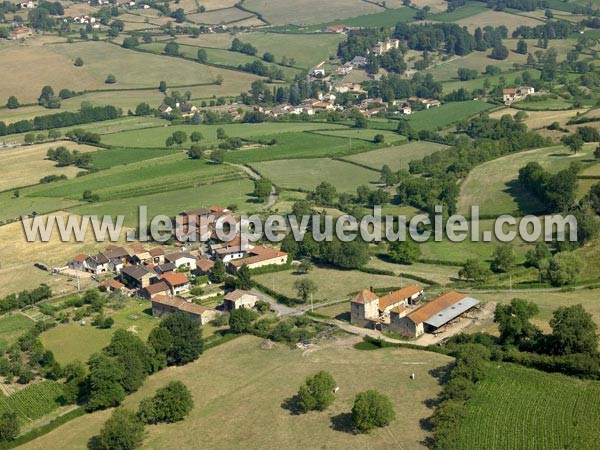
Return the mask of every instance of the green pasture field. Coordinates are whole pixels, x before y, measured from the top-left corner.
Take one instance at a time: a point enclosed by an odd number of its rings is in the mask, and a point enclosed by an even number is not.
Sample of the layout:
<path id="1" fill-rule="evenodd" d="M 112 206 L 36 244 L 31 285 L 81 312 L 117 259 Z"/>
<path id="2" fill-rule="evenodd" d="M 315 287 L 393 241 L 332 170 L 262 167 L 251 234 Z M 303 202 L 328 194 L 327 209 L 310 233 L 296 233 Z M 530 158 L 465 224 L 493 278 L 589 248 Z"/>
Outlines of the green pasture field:
<path id="1" fill-rule="evenodd" d="M 573 103 L 561 98 L 556 99 L 551 99 L 540 101 L 521 101 L 513 103 L 512 106 L 516 108 L 527 110 L 537 111 L 544 110 L 567 110 L 574 109 Z"/>
<path id="2" fill-rule="evenodd" d="M 528 163 L 533 161 L 538 162 L 546 169 L 555 172 L 568 167 L 572 162 L 593 163 L 592 154 L 596 145 L 586 144 L 583 150 L 573 155 L 566 147 L 558 146 L 515 153 L 480 165 L 474 168 L 462 184 L 460 197 L 457 205 L 459 214 L 468 214 L 471 205 L 480 205 L 480 215 L 521 214 L 539 213 L 544 209 L 537 198 L 522 189 L 518 182 L 518 171 Z"/>
<path id="3" fill-rule="evenodd" d="M 27 317 L 16 312 L 15 314 L 8 314 L 0 318 L 0 350 L 5 351 L 7 347 L 16 342 L 17 338 L 26 332 L 29 327 L 33 325 L 33 321 Z"/>
<path id="4" fill-rule="evenodd" d="M 274 25 L 284 25 L 288 24 L 303 25 L 319 24 L 332 21 L 341 20 L 345 21 L 349 18 L 382 11 L 382 8 L 373 4 L 357 0 L 332 0 L 325 3 L 319 0 L 301 0 L 294 2 L 286 1 L 286 2 L 271 0 L 249 0 L 244 3 L 244 8 L 250 11 L 262 14 L 265 20 Z"/>
<path id="5" fill-rule="evenodd" d="M 111 200 L 137 196 L 190 187 L 233 177 L 236 173 L 230 166 L 214 164 L 203 160 L 191 160 L 180 154 L 158 159 L 148 160 L 95 173 L 74 179 L 55 183 L 45 188 L 44 187 L 28 195 L 39 197 L 54 197 L 69 198 L 75 200 L 80 199 L 83 192 L 89 190 L 99 195 L 101 200 Z"/>
<path id="6" fill-rule="evenodd" d="M 315 131 L 314 133 L 322 135 L 348 138 L 364 140 L 371 142 L 373 142 L 375 135 L 384 135 L 384 143 L 395 143 L 403 140 L 406 138 L 394 132 L 381 130 L 348 128 L 350 129 L 337 130 Z"/>
<path id="7" fill-rule="evenodd" d="M 445 145 L 436 143 L 420 141 L 416 141 L 401 145 L 383 148 L 346 157 L 343 159 L 366 165 L 375 169 L 380 170 L 386 164 L 393 170 L 408 169 L 408 163 L 413 160 L 421 159 L 426 156 L 440 150 L 447 148 Z"/>
<path id="8" fill-rule="evenodd" d="M 92 155 L 92 165 L 98 169 L 106 169 L 120 165 L 124 165 L 156 158 L 160 158 L 174 154 L 177 151 L 169 149 L 164 150 L 160 149 L 108 149 L 95 152 Z"/>
<path id="9" fill-rule="evenodd" d="M 343 24 L 355 27 L 392 27 L 401 22 L 410 22 L 414 20 L 414 16 L 416 11 L 410 8 L 402 7 L 403 8 L 389 9 L 385 11 L 372 13 L 346 19 L 334 21 L 307 28 L 310 30 L 318 30 L 330 25 Z"/>
<path id="10" fill-rule="evenodd" d="M 215 183 L 144 195 L 140 195 L 133 198 L 117 198 L 112 200 L 95 203 L 80 203 L 68 210 L 77 214 L 108 215 L 124 215 L 124 226 L 136 227 L 138 223 L 138 205 L 147 205 L 149 218 L 159 214 L 173 216 L 184 210 L 210 206 L 215 204 L 226 206 L 235 205 L 235 212 L 255 212 L 260 206 L 253 195 L 254 183 L 240 174 L 238 180 Z"/>
<path id="11" fill-rule="evenodd" d="M 149 449 L 163 449 L 175 442 L 182 448 L 195 448 L 198 444 L 198 436 L 202 435 L 202 445 L 208 448 L 234 448 L 241 442 L 251 442 L 258 448 L 316 448 L 327 442 L 330 448 L 356 448 L 387 449 L 392 447 L 419 448 L 429 435 L 420 425 L 421 420 L 430 416 L 432 411 L 426 405 L 426 400 L 436 397 L 440 390 L 439 380 L 432 375 L 437 368 L 447 365 L 451 359 L 443 355 L 407 349 L 389 348 L 373 351 L 362 351 L 351 348 L 356 339 L 339 338 L 333 343 L 324 342 L 310 352 L 292 350 L 281 344 L 268 351 L 260 349 L 261 339 L 251 336 L 242 336 L 206 352 L 195 362 L 184 366 L 168 368 L 150 377 L 139 391 L 128 397 L 123 404 L 127 409 L 136 410 L 141 399 L 151 396 L 159 388 L 174 380 L 182 381 L 190 390 L 196 404 L 189 417 L 178 423 L 147 426 L 143 447 Z M 355 434 L 347 430 L 349 415 L 355 395 L 367 389 L 375 389 L 390 397 L 398 418 L 385 428 L 373 430 L 370 434 Z M 85 449 L 89 439 L 98 432 L 111 412 L 107 410 L 80 417 L 24 445 L 23 450 Z M 335 402 L 327 411 L 296 415 L 284 408 L 285 402 L 294 395 L 305 378 L 320 370 L 329 371 L 340 388 Z M 227 433 L 214 427 L 215 421 L 224 419 L 229 425 Z M 270 424 L 268 432 L 264 430 L 264 423 Z M 416 376 L 413 381 L 409 375 L 414 372 Z M 402 416 L 402 410 L 411 412 Z"/>
<path id="12" fill-rule="evenodd" d="M 379 172 L 370 170 L 345 162 L 324 158 L 317 159 L 282 160 L 253 163 L 252 167 L 265 177 L 271 180 L 277 185 L 283 188 L 310 190 L 314 189 L 319 183 L 326 181 L 332 184 L 341 192 L 354 192 L 357 186 L 364 184 L 371 184 L 373 189 L 380 176 Z"/>
<path id="13" fill-rule="evenodd" d="M 342 156 L 361 152 L 376 148 L 376 144 L 364 141 L 350 142 L 349 139 L 318 135 L 313 133 L 303 132 L 305 133 L 284 133 L 273 135 L 257 136 L 268 140 L 272 138 L 278 140 L 276 145 L 229 152 L 226 155 L 226 162 L 248 164 L 257 162 L 284 159 L 294 159 Z"/>
<path id="14" fill-rule="evenodd" d="M 170 84 L 189 84 L 210 83 L 214 81 L 219 73 L 226 79 L 234 79 L 243 75 L 236 71 L 229 71 L 225 69 L 219 69 L 189 61 L 127 50 L 120 47 L 103 42 L 88 41 L 69 44 L 59 44 L 48 47 L 54 52 L 74 59 L 81 56 L 85 65 L 81 68 L 102 84 L 109 73 L 115 74 L 118 82 L 112 85 L 105 85 L 105 88 L 158 87 L 159 82 L 163 80 Z"/>
<path id="15" fill-rule="evenodd" d="M 407 119 L 411 127 L 416 131 L 425 130 L 434 130 L 440 128 L 444 128 L 451 124 L 468 118 L 479 113 L 493 108 L 493 105 L 479 100 L 472 100 L 470 101 L 446 103 L 428 110 L 418 111 L 410 115 Z"/>
<path id="16" fill-rule="evenodd" d="M 490 363 L 487 368 L 485 378 L 477 384 L 473 395 L 467 402 L 466 415 L 458 429 L 458 441 L 461 448 L 477 449 L 485 450 L 493 448 L 513 449 L 526 448 L 575 448 L 583 450 L 592 450 L 598 447 L 597 425 L 600 420 L 600 382 L 581 380 L 559 374 L 552 374 L 505 363 Z"/>
<path id="17" fill-rule="evenodd" d="M 254 17 L 254 15 L 234 7 L 217 10 L 209 11 L 202 13 L 190 14 L 186 16 L 188 20 L 198 24 L 216 25 L 221 24 L 231 24 L 245 19 Z"/>
<path id="18" fill-rule="evenodd" d="M 539 78 L 540 70 L 529 68 L 523 71 L 507 72 L 492 76 L 482 76 L 472 80 L 464 81 L 449 81 L 443 82 L 443 88 L 444 92 L 449 92 L 463 88 L 471 91 L 477 89 L 483 89 L 485 80 L 489 80 L 491 86 L 497 86 L 500 82 L 501 76 L 509 86 L 515 84 L 515 78 L 522 76 L 523 72 L 527 72 L 535 79 Z"/>
<path id="19" fill-rule="evenodd" d="M 314 295 L 314 302 L 342 300 L 359 291 L 372 286 L 376 288 L 399 288 L 402 282 L 406 285 L 413 282 L 406 279 L 401 280 L 399 276 L 376 275 L 354 270 L 348 271 L 325 267 L 316 267 L 306 275 L 301 275 L 292 270 L 254 276 L 256 281 L 276 291 L 293 298 L 297 297 L 297 293 L 293 287 L 294 281 L 304 278 L 314 281 L 318 288 Z"/>
<path id="20" fill-rule="evenodd" d="M 77 360 L 86 362 L 92 354 L 99 351 L 108 345 L 115 328 L 120 328 L 133 331 L 145 342 L 151 330 L 160 322 L 152 316 L 150 302 L 145 300 L 135 300 L 131 299 L 123 309 L 114 311 L 105 308 L 106 313 L 116 321 L 111 329 L 101 329 L 91 326 L 88 319 L 84 327 L 78 321 L 60 325 L 44 332 L 40 337 L 45 348 L 53 352 L 57 361 L 62 365 Z"/>
<path id="21" fill-rule="evenodd" d="M 448 284 L 451 280 L 457 276 L 457 268 L 453 266 L 447 266 L 428 264 L 416 262 L 409 265 L 397 264 L 381 258 L 379 254 L 370 260 L 365 267 L 391 271 L 398 275 L 403 274 L 418 276 L 442 285 Z M 405 284 L 413 282 L 411 280 L 407 280 Z"/>
<path id="22" fill-rule="evenodd" d="M 164 148 L 166 139 L 176 131 L 185 131 L 189 137 L 193 131 L 200 131 L 204 138 L 199 144 L 212 144 L 217 142 L 216 129 L 223 128 L 228 136 L 244 138 L 267 136 L 277 138 L 278 133 L 290 133 L 308 130 L 345 129 L 342 125 L 312 122 L 267 122 L 258 124 L 235 124 L 213 125 L 178 125 L 166 127 L 158 127 L 135 131 L 119 133 L 103 136 L 102 143 L 117 147 L 158 148 Z M 191 144 L 189 140 L 184 144 L 184 148 L 189 148 Z"/>
<path id="23" fill-rule="evenodd" d="M 453 22 L 473 16 L 485 11 L 488 11 L 488 8 L 483 4 L 479 2 L 472 1 L 468 1 L 465 5 L 460 7 L 456 9 L 452 12 L 443 12 L 429 15 L 428 19 L 431 20 L 443 22 Z"/>
<path id="24" fill-rule="evenodd" d="M 204 48 L 207 54 L 207 60 L 209 64 L 213 64 L 231 67 L 235 69 L 240 65 L 253 62 L 261 59 L 261 58 L 227 50 L 210 48 Z M 199 47 L 187 45 L 180 45 L 180 53 L 189 58 L 197 58 Z M 140 48 L 148 50 L 158 54 L 162 53 L 164 48 L 165 44 L 161 43 L 141 44 Z M 280 66 L 275 67 L 282 69 L 286 77 L 291 78 L 299 71 L 292 68 Z M 267 66 L 276 66 L 273 64 L 262 62 Z"/>

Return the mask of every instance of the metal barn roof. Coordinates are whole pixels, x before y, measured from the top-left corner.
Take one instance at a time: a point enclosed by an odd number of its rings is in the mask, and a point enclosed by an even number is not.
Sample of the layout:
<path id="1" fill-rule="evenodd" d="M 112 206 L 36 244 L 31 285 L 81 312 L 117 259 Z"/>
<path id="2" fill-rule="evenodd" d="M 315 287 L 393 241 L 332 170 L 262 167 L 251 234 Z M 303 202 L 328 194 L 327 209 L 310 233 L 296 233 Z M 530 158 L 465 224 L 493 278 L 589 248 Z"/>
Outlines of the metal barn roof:
<path id="1" fill-rule="evenodd" d="M 442 310 L 438 313 L 425 320 L 424 323 L 433 327 L 438 328 L 467 311 L 479 303 L 479 301 L 470 297 L 466 297 L 458 302 Z"/>

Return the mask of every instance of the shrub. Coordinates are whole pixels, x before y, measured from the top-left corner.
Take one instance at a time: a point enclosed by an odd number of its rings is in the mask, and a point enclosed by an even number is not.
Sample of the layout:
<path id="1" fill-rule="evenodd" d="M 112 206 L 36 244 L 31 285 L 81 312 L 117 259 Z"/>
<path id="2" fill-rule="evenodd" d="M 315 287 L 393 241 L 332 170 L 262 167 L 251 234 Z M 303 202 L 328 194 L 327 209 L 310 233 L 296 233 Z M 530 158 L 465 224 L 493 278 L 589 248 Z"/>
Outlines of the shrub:
<path id="1" fill-rule="evenodd" d="M 355 426 L 360 432 L 368 432 L 377 427 L 382 427 L 387 425 L 395 419 L 395 413 L 392 404 L 388 397 L 374 390 L 369 390 L 360 393 L 356 396 L 352 410 L 352 419 Z"/>
<path id="2" fill-rule="evenodd" d="M 304 383 L 300 388 L 298 392 L 299 404 L 302 410 L 306 412 L 313 410 L 323 411 L 332 404 L 335 398 L 333 391 L 336 385 L 335 381 L 331 375 L 325 371 L 320 371 L 311 377 L 307 377 Z"/>
<path id="3" fill-rule="evenodd" d="M 165 422 L 166 423 L 172 423 L 181 420 L 190 413 L 193 408 L 194 404 L 191 394 L 187 387 L 179 381 L 172 381 L 165 387 L 158 389 L 154 397 L 145 399 L 141 402 L 137 415 L 138 419 L 143 423 L 152 424 Z"/>

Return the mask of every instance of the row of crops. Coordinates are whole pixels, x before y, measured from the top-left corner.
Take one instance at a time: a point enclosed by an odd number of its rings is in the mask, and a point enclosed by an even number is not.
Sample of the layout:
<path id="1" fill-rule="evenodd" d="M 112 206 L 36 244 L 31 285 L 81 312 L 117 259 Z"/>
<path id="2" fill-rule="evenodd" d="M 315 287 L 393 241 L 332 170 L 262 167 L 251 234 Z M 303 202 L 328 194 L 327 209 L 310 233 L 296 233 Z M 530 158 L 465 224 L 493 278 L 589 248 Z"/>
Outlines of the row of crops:
<path id="1" fill-rule="evenodd" d="M 7 412 L 16 412 L 18 416 L 22 421 L 35 420 L 51 412 L 60 406 L 59 400 L 63 392 L 61 383 L 54 381 L 44 381 L 44 382 L 33 384 L 16 393 L 9 396 L 0 396 L 0 414 Z"/>
<path id="2" fill-rule="evenodd" d="M 459 441 L 460 448 L 477 449 L 547 449 L 570 448 L 581 450 L 598 450 L 598 424 L 600 424 L 600 382 L 579 380 L 558 374 L 550 374 L 509 364 L 491 365 L 485 379 L 478 383 L 474 395 L 467 403 L 467 415 L 462 424 Z"/>

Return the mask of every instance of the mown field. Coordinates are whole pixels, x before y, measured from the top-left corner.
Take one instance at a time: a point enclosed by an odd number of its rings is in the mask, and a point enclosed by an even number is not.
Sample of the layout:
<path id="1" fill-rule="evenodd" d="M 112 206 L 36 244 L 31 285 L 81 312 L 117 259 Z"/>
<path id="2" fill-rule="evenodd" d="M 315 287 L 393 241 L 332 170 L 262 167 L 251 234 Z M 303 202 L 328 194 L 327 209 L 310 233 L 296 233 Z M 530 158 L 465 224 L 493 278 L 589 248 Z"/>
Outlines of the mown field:
<path id="1" fill-rule="evenodd" d="M 318 159 L 282 160 L 253 163 L 252 167 L 265 177 L 271 180 L 280 187 L 285 188 L 312 190 L 321 182 L 326 181 L 332 184 L 341 192 L 354 192 L 357 186 L 364 184 L 372 184 L 377 182 L 380 176 L 378 172 L 370 170 L 345 162 L 324 158 Z M 371 188 L 376 189 L 375 184 Z"/>
<path id="2" fill-rule="evenodd" d="M 358 139 L 372 142 L 377 134 L 384 137 L 384 143 L 395 143 L 405 139 L 406 138 L 394 132 L 383 130 L 347 128 L 349 129 L 315 131 L 316 134 L 326 135 L 327 136 L 342 137 L 350 139 Z"/>
<path id="3" fill-rule="evenodd" d="M 594 163 L 592 155 L 595 145 L 591 144 L 586 144 L 581 152 L 574 154 L 570 153 L 568 149 L 562 146 L 551 147 L 512 154 L 483 164 L 474 168 L 461 186 L 461 195 L 458 202 L 458 213 L 467 214 L 471 205 L 480 205 L 480 214 L 487 215 L 538 213 L 544 209 L 537 198 L 525 191 L 518 183 L 518 171 L 529 162 L 536 161 L 549 171 L 556 172 L 567 167 L 573 162 Z"/>
<path id="4" fill-rule="evenodd" d="M 458 102 L 442 104 L 438 107 L 434 107 L 427 110 L 419 111 L 415 112 L 406 118 L 412 128 L 417 131 L 424 130 L 429 130 L 442 129 L 453 123 L 466 119 L 480 112 L 491 109 L 493 106 L 485 102 L 477 100 Z"/>
<path id="5" fill-rule="evenodd" d="M 380 171 L 382 166 L 386 164 L 393 170 L 408 169 L 409 161 L 421 159 L 425 156 L 448 147 L 444 145 L 430 142 L 418 142 L 412 142 L 402 145 L 383 148 L 346 157 L 343 159 L 366 165 Z"/>
<path id="6" fill-rule="evenodd" d="M 117 147 L 160 148 L 164 148 L 166 139 L 176 131 L 185 131 L 189 137 L 193 131 L 200 131 L 204 138 L 200 143 L 205 144 L 217 143 L 217 129 L 222 128 L 229 137 L 247 138 L 260 136 L 275 135 L 281 133 L 301 132 L 307 130 L 334 129 L 347 129 L 341 125 L 310 122 L 298 122 L 280 123 L 266 122 L 259 124 L 247 124 L 203 125 L 178 125 L 166 127 L 158 127 L 112 134 L 103 137 L 103 143 Z M 183 147 L 188 149 L 192 142 L 188 140 Z"/>
<path id="7" fill-rule="evenodd" d="M 476 385 L 475 393 L 467 403 L 467 415 L 461 423 L 458 441 L 460 448 L 478 449 L 487 450 L 493 448 L 511 449 L 574 448 L 584 450 L 592 450 L 598 447 L 597 425 L 600 420 L 600 383 L 596 381 L 584 381 L 558 374 L 550 374 L 509 364 L 500 364 L 494 363 L 489 366 L 484 379 Z"/>
<path id="8" fill-rule="evenodd" d="M 356 447 L 380 449 L 398 446 L 413 449 L 425 448 L 423 441 L 429 435 L 419 424 L 420 420 L 430 416 L 432 412 L 424 402 L 436 396 L 441 387 L 430 371 L 446 365 L 451 359 L 444 356 L 405 349 L 386 349 L 371 352 L 355 350 L 342 340 L 324 343 L 312 351 L 304 352 L 279 345 L 273 350 L 260 350 L 261 339 L 249 336 L 243 336 L 206 352 L 198 361 L 185 366 L 168 368 L 151 377 L 139 391 L 126 399 L 124 406 L 135 411 L 140 400 L 153 394 L 155 390 L 173 380 L 182 381 L 191 391 L 196 405 L 190 415 L 182 422 L 147 427 L 147 433 L 142 449 L 163 449 L 176 441 L 181 448 L 195 448 L 201 439 L 202 446 L 213 448 L 234 448 L 241 442 L 250 442 L 257 448 L 316 448 L 327 442 L 330 448 Z M 368 434 L 356 435 L 348 431 L 349 416 L 354 396 L 367 389 L 375 389 L 389 396 L 396 410 L 397 419 L 388 426 Z M 282 406 L 295 393 L 305 377 L 319 370 L 329 370 L 340 388 L 335 402 L 326 412 L 295 415 Z M 26 445 L 22 449 L 85 449 L 89 438 L 96 434 L 111 411 L 103 411 L 75 419 Z M 216 420 L 228 429 L 225 434 L 221 426 L 215 427 Z M 415 380 L 410 380 L 409 375 L 416 372 Z M 269 423 L 268 431 L 263 427 Z"/>

